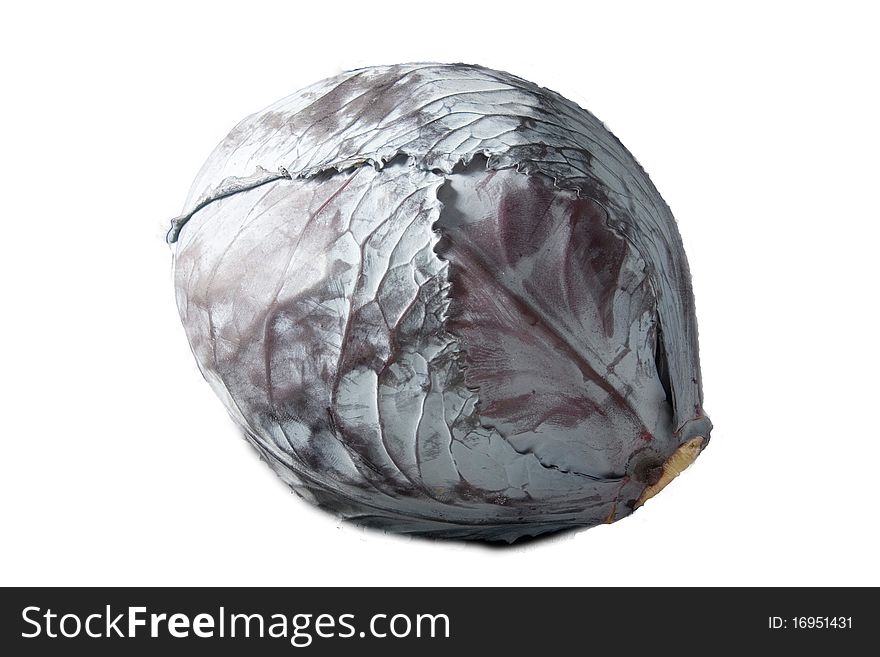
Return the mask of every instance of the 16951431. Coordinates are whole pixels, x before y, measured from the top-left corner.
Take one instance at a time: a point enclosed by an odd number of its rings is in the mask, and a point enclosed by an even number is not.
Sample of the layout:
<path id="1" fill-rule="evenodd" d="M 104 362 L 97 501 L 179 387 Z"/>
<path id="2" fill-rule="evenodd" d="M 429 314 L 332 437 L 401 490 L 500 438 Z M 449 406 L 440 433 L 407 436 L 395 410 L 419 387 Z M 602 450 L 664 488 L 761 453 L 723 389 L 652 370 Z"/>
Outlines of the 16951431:
<path id="1" fill-rule="evenodd" d="M 853 625 L 853 620 L 851 616 L 794 616 L 790 617 L 770 616 L 768 619 L 768 629 L 775 629 L 852 629 Z"/>

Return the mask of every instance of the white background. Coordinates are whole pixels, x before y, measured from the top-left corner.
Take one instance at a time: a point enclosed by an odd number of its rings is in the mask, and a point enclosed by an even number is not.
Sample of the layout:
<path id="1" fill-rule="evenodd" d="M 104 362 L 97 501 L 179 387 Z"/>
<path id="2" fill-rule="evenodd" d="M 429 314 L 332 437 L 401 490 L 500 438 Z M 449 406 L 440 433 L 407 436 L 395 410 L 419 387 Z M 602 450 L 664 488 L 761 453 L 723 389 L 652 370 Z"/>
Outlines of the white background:
<path id="1" fill-rule="evenodd" d="M 0 458 L 0 584 L 213 585 L 399 584 L 426 585 L 880 584 L 877 495 L 880 466 L 878 326 L 878 20 L 866 3 L 734 3 L 724 12 L 708 4 L 554 3 L 324 0 L 320 2 L 148 3 L 140 11 L 121 3 L 15 3 L 4 10 L 0 49 L 3 63 L 2 136 L 2 454 Z M 239 119 L 315 80 L 358 66 L 419 60 L 464 61 L 507 70 L 567 95 L 602 118 L 644 165 L 677 216 L 691 263 L 700 325 L 706 408 L 716 426 L 711 444 L 694 466 L 635 515 L 618 523 L 508 549 L 400 538 L 344 524 L 294 498 L 245 444 L 195 366 L 173 304 L 169 250 L 162 238 L 203 159 Z"/>

